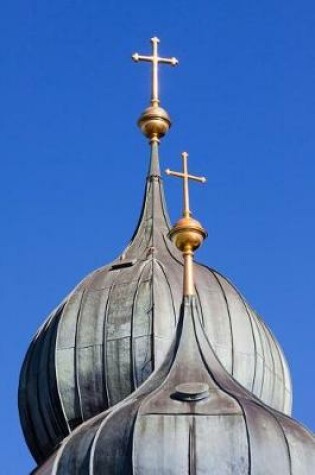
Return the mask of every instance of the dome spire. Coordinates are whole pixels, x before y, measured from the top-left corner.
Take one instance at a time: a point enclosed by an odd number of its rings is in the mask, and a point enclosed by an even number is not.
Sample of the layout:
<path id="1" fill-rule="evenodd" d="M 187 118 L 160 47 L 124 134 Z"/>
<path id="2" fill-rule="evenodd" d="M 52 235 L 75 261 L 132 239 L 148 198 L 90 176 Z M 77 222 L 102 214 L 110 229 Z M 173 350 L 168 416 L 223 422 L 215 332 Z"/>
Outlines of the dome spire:
<path id="1" fill-rule="evenodd" d="M 158 54 L 158 45 L 160 41 L 157 37 L 151 38 L 152 48 L 152 56 L 141 55 L 135 52 L 132 56 L 132 59 L 136 62 L 144 61 L 152 63 L 152 83 L 151 102 L 151 106 L 149 107 L 143 112 L 138 121 L 138 125 L 145 136 L 149 139 L 150 143 L 156 142 L 167 133 L 171 125 L 171 121 L 167 111 L 160 107 L 159 92 L 158 70 L 159 64 L 168 64 L 174 66 L 178 65 L 178 60 L 174 57 L 168 58 L 160 57 Z"/>
<path id="2" fill-rule="evenodd" d="M 184 265 L 183 292 L 185 296 L 190 296 L 195 294 L 194 280 L 193 275 L 193 260 L 194 252 L 202 243 L 207 236 L 207 232 L 198 221 L 192 218 L 189 201 L 189 180 L 196 181 L 202 183 L 206 183 L 206 178 L 188 174 L 188 152 L 182 152 L 183 172 L 177 172 L 167 169 L 165 174 L 183 179 L 183 217 L 174 225 L 169 234 L 170 237 L 178 249 L 183 253 Z"/>

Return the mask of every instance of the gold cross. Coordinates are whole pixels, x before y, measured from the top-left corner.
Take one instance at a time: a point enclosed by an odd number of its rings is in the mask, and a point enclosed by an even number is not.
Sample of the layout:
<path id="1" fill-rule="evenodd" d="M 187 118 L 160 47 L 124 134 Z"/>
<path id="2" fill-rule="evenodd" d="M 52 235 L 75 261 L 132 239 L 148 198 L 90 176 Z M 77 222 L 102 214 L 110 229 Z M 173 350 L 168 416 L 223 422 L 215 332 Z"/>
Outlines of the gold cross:
<path id="1" fill-rule="evenodd" d="M 151 38 L 152 48 L 152 56 L 146 56 L 140 55 L 136 53 L 132 55 L 132 59 L 136 62 L 143 61 L 152 63 L 152 89 L 151 102 L 153 107 L 157 107 L 159 105 L 158 88 L 158 67 L 159 63 L 165 64 L 169 64 L 175 67 L 178 63 L 178 61 L 175 57 L 169 58 L 158 57 L 158 43 L 161 41 L 156 37 Z"/>
<path id="2" fill-rule="evenodd" d="M 188 166 L 187 161 L 188 157 L 188 153 L 184 152 L 182 153 L 183 167 L 183 172 L 176 172 L 169 169 L 165 170 L 166 174 L 172 176 L 178 177 L 183 179 L 183 216 L 188 218 L 192 214 L 190 210 L 189 201 L 189 179 L 199 182 L 204 183 L 206 182 L 206 177 L 201 177 L 195 176 L 188 173 Z"/>

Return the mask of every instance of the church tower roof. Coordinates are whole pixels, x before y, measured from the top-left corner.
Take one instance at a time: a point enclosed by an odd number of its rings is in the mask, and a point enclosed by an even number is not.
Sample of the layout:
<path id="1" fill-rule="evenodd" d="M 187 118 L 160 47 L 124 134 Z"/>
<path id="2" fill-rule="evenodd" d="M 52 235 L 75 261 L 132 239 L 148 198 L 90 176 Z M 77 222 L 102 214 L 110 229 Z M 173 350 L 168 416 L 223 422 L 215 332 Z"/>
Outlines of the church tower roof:
<path id="1" fill-rule="evenodd" d="M 116 406 L 84 423 L 65 440 L 53 456 L 33 474 L 40 475 L 73 475 L 77 473 L 100 474 L 169 474 L 173 475 L 198 474 L 220 475 L 225 474 L 246 474 L 251 475 L 272 474 L 310 475 L 315 465 L 315 446 L 314 437 L 307 430 L 292 419 L 265 405 L 232 378 L 222 366 L 211 347 L 201 324 L 201 315 L 194 296 L 184 297 L 176 336 L 162 365 L 138 390 Z"/>
<path id="2" fill-rule="evenodd" d="M 149 141 L 151 153 L 140 219 L 130 243 L 117 259 L 88 275 L 52 313 L 36 334 L 28 350 L 21 373 L 19 392 L 20 417 L 26 440 L 34 457 L 39 464 L 43 464 L 64 439 L 79 426 L 91 423 L 96 428 L 94 417 L 126 399 L 148 380 L 157 381 L 154 375 L 164 371 L 166 358 L 170 369 L 171 361 L 175 360 L 175 351 L 185 314 L 197 315 L 203 337 L 224 376 L 253 395 L 254 399 L 286 414 L 291 412 L 291 384 L 289 372 L 282 350 L 268 328 L 233 285 L 218 272 L 202 264 L 194 263 L 194 296 L 182 306 L 183 270 L 184 260 L 181 253 L 170 239 L 170 222 L 166 208 L 159 159 L 160 142 L 171 126 L 170 115 L 159 105 L 157 68 L 160 63 L 177 64 L 176 58 L 160 58 L 157 51 L 158 40 L 154 37 L 152 56 L 133 55 L 133 60 L 152 62 L 152 91 L 151 104 L 139 118 L 139 126 Z"/>
<path id="3" fill-rule="evenodd" d="M 162 364 L 140 388 L 116 406 L 84 423 L 66 439 L 51 459 L 35 473 L 39 475 L 68 475 L 80 473 L 98 474 L 102 473 L 119 474 L 169 474 L 173 475 L 196 474 L 220 475 L 225 474 L 288 474 L 295 475 L 310 474 L 315 464 L 315 443 L 313 435 L 292 419 L 266 405 L 238 383 L 223 367 L 212 349 L 201 322 L 201 314 L 196 301 L 192 264 L 194 251 L 199 247 L 206 235 L 202 225 L 190 216 L 186 216 L 184 226 L 181 218 L 169 233 L 176 245 L 184 254 L 184 274 L 183 297 L 176 333 Z"/>

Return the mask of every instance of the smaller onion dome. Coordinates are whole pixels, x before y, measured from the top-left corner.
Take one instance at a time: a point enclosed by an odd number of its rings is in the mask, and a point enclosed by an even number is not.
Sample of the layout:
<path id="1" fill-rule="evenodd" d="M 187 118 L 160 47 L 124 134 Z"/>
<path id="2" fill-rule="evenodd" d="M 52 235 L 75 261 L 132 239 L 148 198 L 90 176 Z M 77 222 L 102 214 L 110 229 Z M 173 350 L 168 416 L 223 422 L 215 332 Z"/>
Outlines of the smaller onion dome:
<path id="1" fill-rule="evenodd" d="M 236 382 L 217 359 L 201 324 L 201 316 L 194 296 L 186 296 L 183 303 L 176 337 L 161 367 L 133 394 L 111 409 L 83 424 L 66 439 L 51 459 L 35 472 L 36 475 L 109 474 L 182 475 L 189 474 L 230 475 L 234 474 L 261 475 L 289 474 L 294 475 L 311 475 L 315 466 L 315 439 L 311 433 L 291 418 L 268 407 Z"/>

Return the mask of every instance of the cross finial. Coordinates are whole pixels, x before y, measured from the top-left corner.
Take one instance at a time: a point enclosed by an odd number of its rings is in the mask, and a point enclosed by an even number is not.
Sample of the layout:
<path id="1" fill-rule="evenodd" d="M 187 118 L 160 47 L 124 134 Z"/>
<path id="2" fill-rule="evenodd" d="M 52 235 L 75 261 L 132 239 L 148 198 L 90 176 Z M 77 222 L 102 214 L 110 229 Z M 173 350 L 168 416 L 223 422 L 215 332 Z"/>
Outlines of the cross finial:
<path id="1" fill-rule="evenodd" d="M 181 178 L 183 179 L 183 217 L 179 219 L 170 232 L 169 235 L 176 246 L 183 254 L 184 263 L 183 290 L 184 296 L 191 296 L 195 294 L 194 280 L 193 275 L 193 261 L 194 251 L 199 248 L 203 241 L 207 237 L 207 233 L 200 223 L 191 217 L 191 213 L 189 205 L 189 180 L 197 181 L 202 183 L 206 183 L 206 178 L 192 175 L 188 173 L 188 163 L 187 165 L 188 154 L 185 152 L 182 153 L 183 167 L 183 172 L 177 172 L 167 169 L 166 172 L 169 175 Z"/>
<path id="2" fill-rule="evenodd" d="M 157 37 L 151 38 L 152 48 L 152 55 L 150 56 L 139 55 L 138 53 L 132 54 L 132 59 L 136 62 L 143 61 L 152 63 L 152 86 L 151 103 L 153 107 L 158 107 L 159 103 L 158 75 L 158 67 L 159 63 L 164 64 L 169 64 L 175 67 L 178 63 L 178 61 L 175 57 L 167 58 L 160 57 L 158 54 L 158 45 L 160 41 Z"/>
<path id="3" fill-rule="evenodd" d="M 188 155 L 187 151 L 182 153 L 183 168 L 183 172 L 176 172 L 169 169 L 165 171 L 167 175 L 178 177 L 183 179 L 183 217 L 190 217 L 192 213 L 191 213 L 189 201 L 189 180 L 193 180 L 198 182 L 205 183 L 207 178 L 192 175 L 188 173 Z"/>

